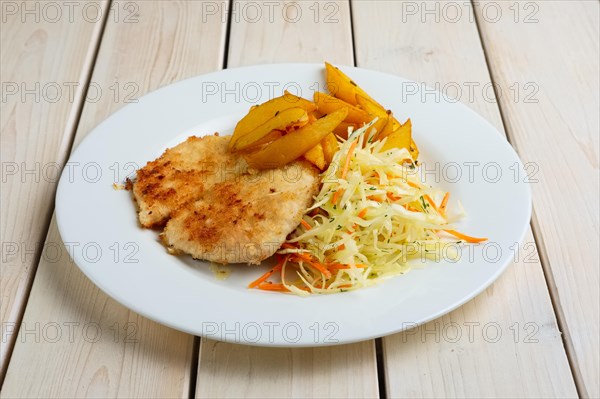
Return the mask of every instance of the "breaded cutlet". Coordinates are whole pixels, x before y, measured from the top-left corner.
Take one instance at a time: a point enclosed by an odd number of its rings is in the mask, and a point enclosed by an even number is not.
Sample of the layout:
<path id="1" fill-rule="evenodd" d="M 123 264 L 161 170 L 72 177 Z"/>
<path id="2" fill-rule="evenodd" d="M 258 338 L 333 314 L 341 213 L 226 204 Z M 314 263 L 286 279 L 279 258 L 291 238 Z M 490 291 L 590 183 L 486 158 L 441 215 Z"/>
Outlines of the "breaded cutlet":
<path id="1" fill-rule="evenodd" d="M 132 191 L 139 208 L 138 218 L 141 226 L 149 228 L 162 226 L 168 219 L 171 213 L 185 203 L 198 199 L 204 191 L 210 190 L 213 185 L 235 177 L 246 172 L 247 166 L 243 158 L 229 152 L 227 148 L 230 137 L 213 135 L 200 138 L 193 136 L 176 146 L 167 150 L 158 158 L 137 171 L 137 177 L 133 185 Z"/>
<path id="2" fill-rule="evenodd" d="M 161 156 L 138 171 L 136 180 L 132 184 L 133 195 L 138 205 L 138 217 L 141 225 L 148 228 L 165 227 L 160 239 L 171 251 L 188 253 L 195 258 L 221 263 L 245 263 L 256 264 L 274 254 L 287 237 L 299 224 L 303 215 L 318 191 L 319 170 L 306 161 L 296 161 L 282 168 L 259 171 L 250 169 L 242 156 L 229 152 L 228 147 L 230 137 L 213 135 L 200 138 L 193 136 L 176 146 L 165 151 Z"/>
<path id="3" fill-rule="evenodd" d="M 188 203 L 177 210 L 167 223 L 161 238 L 167 247 L 188 253 L 197 259 L 203 259 L 219 263 L 242 263 L 257 264 L 274 254 L 288 236 L 299 224 L 318 189 L 318 170 L 306 161 L 296 161 L 282 168 L 262 171 L 254 175 L 246 175 L 239 179 L 216 184 L 197 201 Z"/>

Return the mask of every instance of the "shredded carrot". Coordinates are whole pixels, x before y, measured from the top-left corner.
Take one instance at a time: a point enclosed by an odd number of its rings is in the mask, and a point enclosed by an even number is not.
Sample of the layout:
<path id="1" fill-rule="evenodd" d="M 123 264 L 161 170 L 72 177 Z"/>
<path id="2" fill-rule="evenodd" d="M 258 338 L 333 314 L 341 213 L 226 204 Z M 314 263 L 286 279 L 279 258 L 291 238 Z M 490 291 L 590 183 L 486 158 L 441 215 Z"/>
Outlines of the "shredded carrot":
<path id="1" fill-rule="evenodd" d="M 369 209 L 365 208 L 359 212 L 357 216 L 360 218 L 364 219 L 364 217 L 366 214 L 368 210 Z"/>
<path id="2" fill-rule="evenodd" d="M 421 188 L 421 186 L 417 184 L 407 180 L 407 184 L 411 187 L 416 188 Z"/>
<path id="3" fill-rule="evenodd" d="M 321 272 L 326 278 L 330 278 L 331 277 L 331 273 L 325 266 L 320 263 L 316 261 L 312 261 L 308 263 Z"/>
<path id="4" fill-rule="evenodd" d="M 354 140 L 351 144 L 346 157 L 344 167 L 341 174 L 341 179 L 345 179 L 347 174 L 352 156 L 357 145 L 357 140 Z"/>
<path id="5" fill-rule="evenodd" d="M 341 284 L 343 285 L 339 285 L 338 288 L 348 288 L 352 287 L 352 284 Z"/>
<path id="6" fill-rule="evenodd" d="M 344 269 L 350 269 L 351 267 L 350 265 L 338 263 L 331 263 L 333 264 L 329 264 L 329 269 L 335 270 Z M 356 264 L 355 267 L 358 268 L 364 268 L 367 266 L 363 264 Z"/>
<path id="7" fill-rule="evenodd" d="M 380 203 L 384 201 L 381 197 L 377 196 L 367 196 L 367 199 L 372 200 L 377 202 L 381 202 Z"/>
<path id="8" fill-rule="evenodd" d="M 301 261 L 308 262 L 312 261 L 312 258 L 310 256 L 310 255 L 303 253 L 294 253 L 290 255 L 292 256 L 291 260 L 297 262 L 298 262 L 298 258 Z"/>
<path id="9" fill-rule="evenodd" d="M 403 207 L 409 211 L 414 212 L 422 212 L 414 208 L 407 204 L 404 204 Z"/>
<path id="10" fill-rule="evenodd" d="M 402 198 L 401 196 L 397 196 L 390 192 L 387 192 L 386 194 L 387 198 L 391 200 L 392 201 L 400 200 Z"/>
<path id="11" fill-rule="evenodd" d="M 446 207 L 449 199 L 450 193 L 451 192 L 446 192 L 446 193 L 443 198 L 439 208 L 443 217 L 446 218 Z"/>
<path id="12" fill-rule="evenodd" d="M 313 261 L 313 257 L 308 253 L 300 253 L 302 254 L 298 254 L 300 258 L 304 259 L 306 261 Z"/>
<path id="13" fill-rule="evenodd" d="M 338 249 L 339 250 L 344 250 L 346 248 L 345 245 L 346 244 L 343 244 L 339 246 Z"/>
<path id="14" fill-rule="evenodd" d="M 264 282 L 274 273 L 281 270 L 282 269 L 283 261 L 280 261 L 278 264 L 261 276 L 257 279 L 252 282 L 248 285 L 248 288 L 254 288 L 258 286 Z"/>
<path id="15" fill-rule="evenodd" d="M 306 230 L 311 230 L 312 228 L 312 226 L 307 222 L 303 219 L 301 221 L 302 226 L 305 227 Z"/>
<path id="16" fill-rule="evenodd" d="M 283 284 L 277 283 L 279 284 L 273 283 L 264 283 L 260 285 L 259 284 L 258 289 L 269 291 L 274 291 L 287 292 L 289 291 Z"/>
<path id="17" fill-rule="evenodd" d="M 336 205 L 339 198 L 342 194 L 345 191 L 341 188 L 339 188 L 334 194 L 332 197 L 332 204 Z"/>
<path id="18" fill-rule="evenodd" d="M 291 261 L 298 263 L 298 261 L 306 262 L 307 263 L 315 268 L 320 272 L 328 278 L 332 277 L 331 276 L 331 272 L 327 268 L 327 267 L 319 262 L 310 255 L 305 253 L 295 253 L 291 255 Z"/>
<path id="19" fill-rule="evenodd" d="M 488 240 L 487 238 L 482 238 L 472 237 L 461 233 L 454 230 L 444 230 L 444 231 L 461 239 L 467 242 L 472 243 L 479 243 Z"/>
<path id="20" fill-rule="evenodd" d="M 248 288 L 254 288 L 262 283 L 272 275 L 274 271 L 273 270 L 269 270 L 268 272 L 264 274 L 260 277 L 252 282 L 248 285 Z"/>
<path id="21" fill-rule="evenodd" d="M 443 216 L 443 214 L 442 212 L 435 203 L 431 197 L 427 194 L 425 194 L 424 197 L 427 201 L 434 209 L 437 213 Z"/>

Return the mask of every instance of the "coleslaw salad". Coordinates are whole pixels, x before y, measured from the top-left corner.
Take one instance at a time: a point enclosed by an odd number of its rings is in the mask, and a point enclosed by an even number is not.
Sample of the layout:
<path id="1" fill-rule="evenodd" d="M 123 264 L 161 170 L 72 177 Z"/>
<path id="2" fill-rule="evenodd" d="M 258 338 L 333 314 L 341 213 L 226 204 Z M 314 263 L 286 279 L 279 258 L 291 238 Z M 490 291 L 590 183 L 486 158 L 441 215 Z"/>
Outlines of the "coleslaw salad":
<path id="1" fill-rule="evenodd" d="M 300 295 L 337 293 L 367 287 L 387 278 L 409 272 L 411 259 L 425 258 L 436 260 L 454 255 L 458 243 L 479 243 L 488 239 L 468 236 L 455 230 L 454 223 L 465 215 L 459 202 L 457 212 L 451 212 L 448 207 L 450 193 L 427 185 L 420 180 L 417 163 L 413 161 L 407 148 L 393 148 L 384 150 L 385 140 L 375 141 L 374 120 L 361 128 L 349 133 L 348 140 L 343 140 L 328 169 L 321 174 L 322 187 L 301 223 L 276 254 L 278 263 L 271 269 L 248 286 L 269 291 L 289 292 Z M 279 282 L 272 282 L 271 278 L 277 278 Z"/>

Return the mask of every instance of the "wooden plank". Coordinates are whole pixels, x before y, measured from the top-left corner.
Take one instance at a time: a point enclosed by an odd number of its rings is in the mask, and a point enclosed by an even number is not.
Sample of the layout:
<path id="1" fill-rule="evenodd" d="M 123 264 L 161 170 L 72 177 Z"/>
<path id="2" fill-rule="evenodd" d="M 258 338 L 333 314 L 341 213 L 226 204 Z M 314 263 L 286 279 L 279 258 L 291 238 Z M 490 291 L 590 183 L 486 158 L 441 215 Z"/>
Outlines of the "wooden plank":
<path id="1" fill-rule="evenodd" d="M 198 385 L 196 393 L 198 397 L 254 397 L 258 398 L 307 397 L 377 397 L 377 371 L 372 342 L 342 346 L 300 349 L 254 347 L 224 343 L 211 340 L 202 340 L 198 373 Z"/>
<path id="2" fill-rule="evenodd" d="M 196 397 L 215 397 L 373 397 L 378 396 L 377 374 L 374 341 L 327 348 L 308 348 L 292 349 L 251 347 L 217 342 L 202 338 L 199 359 Z M 269 62 L 321 62 L 325 60 L 345 64 L 352 64 L 353 60 L 349 6 L 347 2 L 283 2 L 272 6 L 275 11 L 273 20 L 269 20 L 267 7 L 263 6 L 260 19 L 243 18 L 238 21 L 232 15 L 228 67 Z M 301 7 L 301 18 L 295 19 L 292 8 L 284 19 L 282 12 L 286 7 Z M 242 2 L 235 2 L 239 13 L 244 15 Z"/>
<path id="3" fill-rule="evenodd" d="M 384 338 L 383 349 L 388 396 L 393 397 L 513 397 L 577 396 L 575 388 L 531 232 L 527 232 L 524 244 L 518 253 L 520 260 L 509 268 L 498 281 L 475 299 L 451 313 L 418 328 Z M 359 66 L 394 73 L 438 88 L 466 103 L 490 121 L 502 132 L 503 128 L 497 105 L 494 101 L 484 55 L 469 4 L 454 3 L 452 11 L 442 3 L 380 2 L 355 1 L 353 7 L 357 60 Z M 462 11 L 462 16 L 457 18 L 456 6 Z M 426 92 L 420 87 L 416 96 Z"/>
<path id="4" fill-rule="evenodd" d="M 267 63 L 294 62 L 322 62 L 326 60 L 335 63 L 353 65 L 352 37 L 348 1 L 310 2 L 284 1 L 263 2 L 247 2 L 235 0 L 232 9 L 232 23 L 227 67 L 231 67 Z"/>
<path id="5" fill-rule="evenodd" d="M 46 8 L 43 3 L 1 2 L 0 7 L 2 23 L 0 27 L 1 35 L 0 56 L 2 67 L 0 71 L 2 86 L 2 111 L 0 115 L 2 173 L 0 240 L 2 244 L 0 290 L 2 294 L 0 308 L 0 320 L 2 324 L 2 339 L 0 343 L 0 382 L 4 377 L 16 336 L 12 332 L 17 330 L 27 299 L 50 218 L 52 202 L 47 200 L 54 195 L 58 178 L 56 174 L 65 158 L 76 127 L 75 123 L 101 30 L 102 20 L 95 18 L 92 11 L 87 21 L 81 14 L 83 6 L 74 9 L 72 21 L 66 16 L 64 3 L 54 3 L 54 7 Z M 90 2 L 89 7 L 105 10 L 108 5 L 104 2 Z"/>
<path id="6" fill-rule="evenodd" d="M 4 397 L 187 397 L 189 393 L 194 345 L 192 336 L 165 327 L 141 317 L 110 299 L 90 282 L 71 261 L 65 248 L 59 254 L 42 257 L 2 391 Z M 169 1 L 133 2 L 132 23 L 109 18 L 91 81 L 104 92 L 85 105 L 77 133 L 78 142 L 98 123 L 124 104 L 126 100 L 178 80 L 220 68 L 223 62 L 226 21 L 211 18 L 201 23 L 206 2 Z M 53 220 L 45 247 L 64 248 Z M 120 88 L 122 93 L 115 97 L 116 90 L 110 87 Z"/>
<path id="7" fill-rule="evenodd" d="M 477 16 L 494 80 L 503 92 L 514 93 L 515 81 L 522 85 L 521 101 L 516 101 L 509 95 L 499 99 L 509 136 L 519 152 L 525 159 L 534 162 L 539 171 L 536 176 L 538 183 L 533 184 L 534 212 L 533 224 L 552 293 L 580 394 L 585 397 L 600 397 L 600 299 L 599 294 L 600 276 L 598 268 L 599 251 L 599 138 L 600 124 L 598 111 L 599 107 L 599 2 L 575 1 L 510 3 L 484 1 L 477 5 Z"/>

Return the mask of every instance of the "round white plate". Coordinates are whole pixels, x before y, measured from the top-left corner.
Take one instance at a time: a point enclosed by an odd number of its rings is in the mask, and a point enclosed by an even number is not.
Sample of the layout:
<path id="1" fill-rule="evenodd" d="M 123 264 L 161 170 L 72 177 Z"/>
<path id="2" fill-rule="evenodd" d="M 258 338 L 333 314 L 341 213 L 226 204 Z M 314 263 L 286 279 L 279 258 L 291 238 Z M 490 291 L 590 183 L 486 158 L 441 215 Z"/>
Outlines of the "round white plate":
<path id="1" fill-rule="evenodd" d="M 438 95 L 413 94 L 421 85 L 389 74 L 349 67 L 342 69 L 378 101 L 390 108 L 401 121 L 411 117 L 415 139 L 421 150 L 427 182 L 452 192 L 451 199 L 461 201 L 468 214 L 459 224 L 460 230 L 473 235 L 490 237 L 489 243 L 463 247 L 457 262 L 448 260 L 419 262 L 413 270 L 366 289 L 331 295 L 301 297 L 246 289 L 247 284 L 265 271 L 264 267 L 234 266 L 227 280 L 218 280 L 207 263 L 170 255 L 158 241 L 158 232 L 139 228 L 131 192 L 113 190 L 113 183 L 121 183 L 137 169 L 192 134 L 231 133 L 236 122 L 255 104 L 281 94 L 284 89 L 311 99 L 315 90 L 325 90 L 323 66 L 314 64 L 278 64 L 230 69 L 196 77 L 170 85 L 145 96 L 115 113 L 95 128 L 73 153 L 59 183 L 56 201 L 57 221 L 63 241 L 67 243 L 77 265 L 100 288 L 122 304 L 149 318 L 182 331 L 218 340 L 268 346 L 315 346 L 354 342 L 394 333 L 441 316 L 471 299 L 492 283 L 508 265 L 525 233 L 530 219 L 531 197 L 526 171 L 509 143 L 492 125 L 464 105 Z"/>

